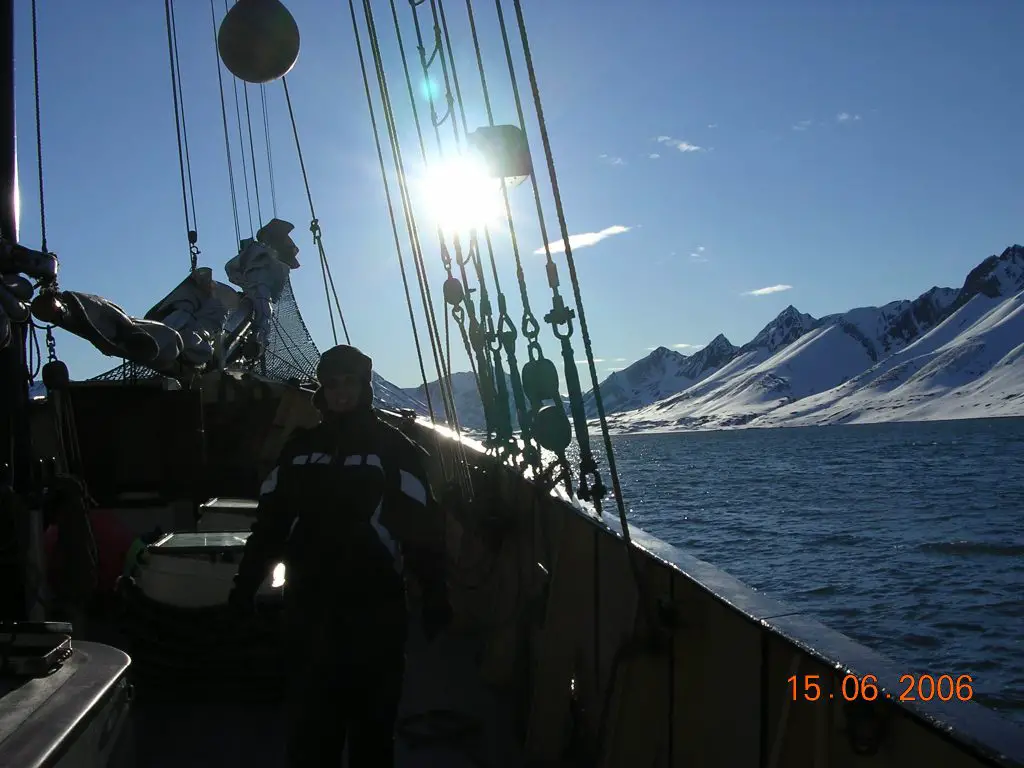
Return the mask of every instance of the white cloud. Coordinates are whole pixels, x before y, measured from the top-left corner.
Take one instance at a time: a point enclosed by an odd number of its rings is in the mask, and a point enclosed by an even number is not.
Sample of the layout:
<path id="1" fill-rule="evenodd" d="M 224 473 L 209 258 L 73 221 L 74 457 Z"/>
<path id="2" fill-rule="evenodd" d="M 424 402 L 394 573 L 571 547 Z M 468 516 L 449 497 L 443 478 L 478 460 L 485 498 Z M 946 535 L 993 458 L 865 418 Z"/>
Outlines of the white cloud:
<path id="1" fill-rule="evenodd" d="M 587 365 L 589 361 L 585 360 L 577 360 L 575 361 L 577 365 Z M 594 363 L 602 363 L 606 360 L 602 358 L 594 358 Z"/>
<path id="2" fill-rule="evenodd" d="M 718 127 L 718 124 L 716 123 L 712 123 L 707 126 L 710 129 L 714 129 Z"/>
<path id="3" fill-rule="evenodd" d="M 569 237 L 569 247 L 574 250 L 594 245 L 609 237 L 630 231 L 631 227 L 619 225 L 613 225 L 597 232 L 574 234 Z M 548 247 L 552 253 L 565 252 L 565 243 L 560 239 L 549 244 Z M 545 247 L 535 249 L 534 254 L 545 255 Z"/>
<path id="4" fill-rule="evenodd" d="M 703 246 L 697 246 L 696 251 L 701 253 L 705 251 L 705 247 Z"/>
<path id="5" fill-rule="evenodd" d="M 660 154 L 656 153 L 652 153 L 648 155 L 649 159 L 656 159 L 660 158 Z"/>
<path id="6" fill-rule="evenodd" d="M 605 370 L 609 372 L 614 372 L 618 371 L 623 370 L 623 367 L 606 367 Z"/>
<path id="7" fill-rule="evenodd" d="M 626 358 L 624 358 L 620 357 L 613 360 L 613 362 L 626 362 Z"/>
<path id="8" fill-rule="evenodd" d="M 674 148 L 681 152 L 692 152 L 703 151 L 702 147 L 695 145 L 683 140 L 673 138 L 673 137 L 664 135 L 656 137 L 656 141 Z"/>
<path id="9" fill-rule="evenodd" d="M 686 343 L 677 343 L 672 346 L 677 349 L 699 349 L 704 345 L 697 345 Z"/>
<path id="10" fill-rule="evenodd" d="M 610 164 L 619 166 L 627 164 L 623 158 L 615 156 L 611 156 L 603 153 L 598 158 Z"/>
<path id="11" fill-rule="evenodd" d="M 759 296 L 768 295 L 775 293 L 791 290 L 793 286 L 785 284 L 778 284 L 745 292 L 741 295 Z"/>
<path id="12" fill-rule="evenodd" d="M 699 248 L 697 252 L 693 252 L 689 254 L 689 258 L 691 262 L 696 263 L 708 263 L 709 259 L 702 253 L 703 249 Z"/>
<path id="13" fill-rule="evenodd" d="M 806 131 L 810 126 L 813 122 L 810 120 L 802 120 L 792 125 L 792 130 L 797 131 Z"/>
<path id="14" fill-rule="evenodd" d="M 836 115 L 837 122 L 860 121 L 862 117 L 858 114 L 853 114 L 846 112 L 842 112 Z"/>

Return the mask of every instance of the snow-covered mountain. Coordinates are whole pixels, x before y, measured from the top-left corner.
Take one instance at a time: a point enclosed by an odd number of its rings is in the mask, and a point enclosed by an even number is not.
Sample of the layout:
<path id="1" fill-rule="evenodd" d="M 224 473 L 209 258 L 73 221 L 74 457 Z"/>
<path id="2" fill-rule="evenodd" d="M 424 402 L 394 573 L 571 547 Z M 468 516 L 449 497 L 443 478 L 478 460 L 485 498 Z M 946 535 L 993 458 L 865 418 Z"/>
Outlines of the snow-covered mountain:
<path id="1" fill-rule="evenodd" d="M 601 382 L 602 397 L 611 429 L 620 432 L 729 428 L 1024 414 L 1024 247 L 1013 246 L 971 269 L 961 289 L 933 287 L 913 300 L 894 301 L 880 307 L 861 307 L 816 319 L 790 305 L 742 347 L 736 347 L 722 334 L 691 356 L 662 347 Z M 483 410 L 472 372 L 452 376 L 460 423 L 471 429 L 485 428 Z M 423 387 L 402 389 L 375 378 L 375 389 L 382 400 L 426 414 Z M 436 414 L 443 417 L 444 409 L 436 381 L 428 386 Z M 593 392 L 584 396 L 588 419 L 597 417 Z M 510 412 L 516 416 L 510 395 Z"/>
<path id="2" fill-rule="evenodd" d="M 456 411 L 460 425 L 470 429 L 485 430 L 486 424 L 482 403 L 474 374 L 470 371 L 452 373 L 451 383 Z M 427 390 L 436 417 L 440 420 L 447 419 L 447 413 L 441 393 L 439 382 L 436 380 L 429 383 Z M 424 403 L 424 413 L 427 413 L 426 400 L 423 384 L 419 386 L 402 390 L 410 397 Z M 515 423 L 515 407 L 511 404 L 511 412 Z"/>
<path id="3" fill-rule="evenodd" d="M 663 399 L 690 387 L 730 360 L 738 350 L 720 333 L 711 343 L 689 356 L 660 346 L 642 359 L 619 371 L 614 372 L 600 384 L 603 406 L 607 414 L 637 409 Z M 596 418 L 597 410 L 595 396 L 592 390 L 583 397 L 587 418 Z"/>
<path id="4" fill-rule="evenodd" d="M 942 322 L 914 341 L 842 385 L 788 405 L 751 422 L 751 426 L 799 425 L 987 417 L 1024 414 L 1024 248 L 1015 245 L 998 257 L 992 256 L 972 271 Z"/>
<path id="5" fill-rule="evenodd" d="M 1017 245 L 987 260 L 970 272 L 962 289 L 933 288 L 912 301 L 896 301 L 881 307 L 862 307 L 816 320 L 790 306 L 721 366 L 697 382 L 662 400 L 609 417 L 610 425 L 618 431 L 640 431 L 652 429 L 706 429 L 746 425 L 763 426 L 802 423 L 826 423 L 859 419 L 879 390 L 861 391 L 868 381 L 910 383 L 910 376 L 925 376 L 933 388 L 920 390 L 920 377 L 901 396 L 913 392 L 917 406 L 908 418 L 923 418 L 922 400 L 939 396 L 964 397 L 950 392 L 964 385 L 963 376 L 969 376 L 988 399 L 1007 385 L 1013 390 L 1016 374 L 1000 369 L 1017 361 L 1015 347 L 1006 348 L 1012 339 L 1024 339 L 1021 329 L 1013 337 L 1017 314 L 1014 304 L 1024 286 L 1024 249 Z M 984 407 L 994 415 L 1013 408 L 1024 414 L 1024 402 L 1005 396 L 998 408 L 987 399 Z M 902 418 L 907 404 L 902 400 L 888 402 L 885 419 Z M 842 407 L 837 403 L 856 390 L 861 398 Z M 884 374 L 894 365 L 901 373 Z M 946 383 L 938 390 L 934 383 L 940 379 Z M 937 357 L 922 358 L 926 351 Z"/>

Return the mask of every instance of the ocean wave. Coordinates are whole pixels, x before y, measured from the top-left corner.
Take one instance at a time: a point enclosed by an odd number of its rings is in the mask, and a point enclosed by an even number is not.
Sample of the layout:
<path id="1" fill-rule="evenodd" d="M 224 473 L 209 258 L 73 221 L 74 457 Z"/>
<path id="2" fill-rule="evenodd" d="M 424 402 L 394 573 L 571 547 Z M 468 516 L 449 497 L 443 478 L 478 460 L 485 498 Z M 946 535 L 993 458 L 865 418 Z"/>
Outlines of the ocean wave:
<path id="1" fill-rule="evenodd" d="M 961 540 L 962 541 L 930 542 L 919 545 L 917 549 L 923 552 L 932 552 L 950 555 L 982 555 L 1005 556 L 1011 557 L 1024 555 L 1024 544 L 1010 544 Z"/>

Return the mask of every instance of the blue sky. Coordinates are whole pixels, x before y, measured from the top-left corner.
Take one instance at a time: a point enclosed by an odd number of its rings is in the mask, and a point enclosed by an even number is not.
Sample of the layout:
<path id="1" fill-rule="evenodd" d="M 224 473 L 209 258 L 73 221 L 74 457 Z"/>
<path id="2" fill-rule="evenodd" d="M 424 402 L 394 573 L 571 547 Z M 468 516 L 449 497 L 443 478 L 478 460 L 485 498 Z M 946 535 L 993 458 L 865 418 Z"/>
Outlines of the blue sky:
<path id="1" fill-rule="evenodd" d="M 570 233 L 617 232 L 575 253 L 601 376 L 662 346 L 702 345 L 720 332 L 742 344 L 789 303 L 815 316 L 917 295 L 935 284 L 958 287 L 974 264 L 1022 238 L 1024 160 L 1018 36 L 1024 25 L 1024 5 L 1010 0 L 723 3 L 665 0 L 524 2 Z M 39 3 L 47 244 L 62 257 L 62 288 L 104 295 L 140 316 L 187 275 L 188 265 L 162 3 L 48 3 Z M 313 194 L 352 340 L 372 356 L 380 373 L 403 387 L 420 381 L 345 2 L 290 0 L 304 39 L 299 61 L 289 78 Z M 218 270 L 236 251 L 208 3 L 183 1 L 176 12 L 202 263 Z M 305 318 L 322 349 L 332 342 L 320 274 L 308 232 L 309 215 L 279 83 L 267 87 L 278 214 L 294 222 L 303 267 L 292 276 Z M 26 0 L 17 21 L 22 242 L 39 245 L 29 6 Z M 532 198 L 525 184 L 511 194 L 532 303 L 539 317 L 550 307 Z M 516 122 L 492 3 L 475 0 L 497 123 Z M 463 2 L 445 4 L 472 128 L 485 121 Z M 377 2 L 378 22 L 406 156 L 418 159 L 408 102 L 403 94 L 387 3 Z M 118 363 L 62 332 L 57 347 L 77 379 L 92 376 Z M 508 239 L 495 233 L 500 276 L 515 318 L 521 313 Z M 269 180 L 258 111 L 253 112 L 264 219 L 269 218 Z M 442 274 L 436 240 L 423 239 L 432 285 L 439 292 Z M 544 167 L 534 119 L 527 112 L 536 165 Z M 546 326 L 540 338 L 547 356 L 558 358 L 557 343 Z M 549 191 L 544 193 L 551 240 L 558 237 Z M 404 34 L 411 35 L 409 6 L 398 2 Z M 563 291 L 571 297 L 568 273 L 559 255 Z M 234 163 L 239 175 L 238 136 L 232 124 Z M 456 351 L 454 368 L 468 367 Z"/>

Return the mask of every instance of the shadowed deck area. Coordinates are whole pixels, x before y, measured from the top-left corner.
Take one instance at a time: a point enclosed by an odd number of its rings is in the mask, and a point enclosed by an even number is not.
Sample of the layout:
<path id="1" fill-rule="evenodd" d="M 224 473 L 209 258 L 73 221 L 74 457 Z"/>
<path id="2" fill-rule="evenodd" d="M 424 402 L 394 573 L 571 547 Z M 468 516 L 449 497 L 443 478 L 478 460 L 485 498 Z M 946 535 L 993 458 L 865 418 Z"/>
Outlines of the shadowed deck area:
<path id="1" fill-rule="evenodd" d="M 512 701 L 484 685 L 475 671 L 480 644 L 474 637 L 444 634 L 428 645 L 413 622 L 408 647 L 406 680 L 396 736 L 396 765 L 400 768 L 448 767 L 453 768 L 500 768 L 521 765 L 521 747 L 516 736 Z M 160 689 L 137 685 L 134 706 L 134 736 L 137 765 L 151 768 L 284 766 L 285 754 L 280 702 L 224 702 L 207 700 L 199 693 L 192 699 L 162 696 Z"/>

